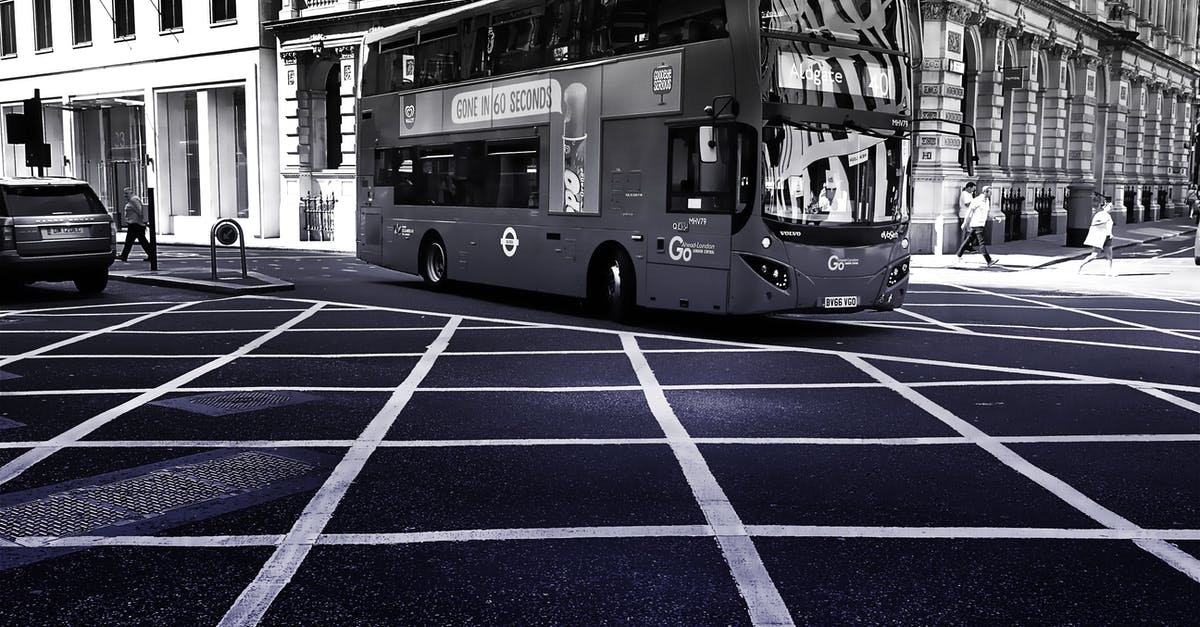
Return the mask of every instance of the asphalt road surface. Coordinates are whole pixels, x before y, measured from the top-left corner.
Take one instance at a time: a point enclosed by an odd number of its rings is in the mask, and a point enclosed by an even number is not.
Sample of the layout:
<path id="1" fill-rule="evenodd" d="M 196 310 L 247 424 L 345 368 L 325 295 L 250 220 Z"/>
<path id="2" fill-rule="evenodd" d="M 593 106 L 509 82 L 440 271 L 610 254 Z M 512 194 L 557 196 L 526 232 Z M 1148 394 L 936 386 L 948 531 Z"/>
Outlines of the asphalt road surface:
<path id="1" fill-rule="evenodd" d="M 434 294 L 410 277 L 363 265 L 343 254 L 252 252 L 253 269 L 297 283 L 295 292 L 232 297 L 115 282 L 98 298 L 80 297 L 66 286 L 32 286 L 0 298 L 0 622 L 15 624 L 701 624 L 976 623 L 1194 624 L 1200 595 L 1200 299 L 1200 275 L 1182 241 L 1157 244 L 1159 252 L 1119 260 L 1119 277 L 1076 276 L 1074 266 L 1027 272 L 940 270 L 917 273 L 906 308 L 893 313 L 827 317 L 716 318 L 649 313 L 629 327 L 589 318 L 574 301 L 462 286 Z M 163 266 L 207 265 L 207 250 L 178 248 L 163 253 Z"/>

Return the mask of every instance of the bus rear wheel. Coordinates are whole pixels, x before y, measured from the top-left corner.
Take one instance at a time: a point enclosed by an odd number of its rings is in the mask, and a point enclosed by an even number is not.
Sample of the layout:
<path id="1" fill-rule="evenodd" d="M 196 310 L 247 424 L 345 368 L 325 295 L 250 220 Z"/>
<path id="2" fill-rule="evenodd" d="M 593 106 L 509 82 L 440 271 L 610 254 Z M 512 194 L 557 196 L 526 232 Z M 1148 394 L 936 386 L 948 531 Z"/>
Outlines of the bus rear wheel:
<path id="1" fill-rule="evenodd" d="M 633 265 L 627 253 L 619 249 L 614 251 L 604 258 L 593 277 L 592 292 L 596 307 L 603 316 L 615 321 L 627 321 L 631 316 L 634 308 L 636 291 Z"/>
<path id="2" fill-rule="evenodd" d="M 440 289 L 445 285 L 447 278 L 447 257 L 444 244 L 439 237 L 433 237 L 425 242 L 422 248 L 419 267 L 421 275 L 427 287 L 434 289 Z"/>

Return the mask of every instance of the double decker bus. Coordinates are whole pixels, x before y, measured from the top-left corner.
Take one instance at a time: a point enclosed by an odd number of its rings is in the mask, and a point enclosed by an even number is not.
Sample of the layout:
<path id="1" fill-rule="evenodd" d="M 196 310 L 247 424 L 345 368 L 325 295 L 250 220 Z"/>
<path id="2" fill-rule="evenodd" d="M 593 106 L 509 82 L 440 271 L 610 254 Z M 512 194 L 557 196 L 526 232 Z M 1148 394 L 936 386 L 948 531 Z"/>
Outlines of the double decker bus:
<path id="1" fill-rule="evenodd" d="M 362 261 L 421 276 L 432 288 L 453 280 L 586 298 L 615 318 L 637 307 L 731 314 L 889 310 L 903 304 L 909 267 L 911 28 L 905 0 L 482 0 L 366 34 L 358 106 L 358 256 Z"/>

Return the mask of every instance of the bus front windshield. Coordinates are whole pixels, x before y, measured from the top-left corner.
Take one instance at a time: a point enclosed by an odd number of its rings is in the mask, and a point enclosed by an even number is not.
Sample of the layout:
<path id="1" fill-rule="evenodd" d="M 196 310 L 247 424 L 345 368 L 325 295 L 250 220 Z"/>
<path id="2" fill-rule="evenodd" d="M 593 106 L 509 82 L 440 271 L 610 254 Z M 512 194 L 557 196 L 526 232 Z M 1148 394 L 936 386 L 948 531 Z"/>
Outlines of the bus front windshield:
<path id="1" fill-rule="evenodd" d="M 908 20 L 901 0 L 852 1 L 848 0 L 760 0 L 761 85 L 764 108 L 764 212 L 767 217 L 792 222 L 830 226 L 884 224 L 908 220 L 907 180 L 910 157 L 909 141 L 904 132 L 908 128 L 910 89 Z"/>

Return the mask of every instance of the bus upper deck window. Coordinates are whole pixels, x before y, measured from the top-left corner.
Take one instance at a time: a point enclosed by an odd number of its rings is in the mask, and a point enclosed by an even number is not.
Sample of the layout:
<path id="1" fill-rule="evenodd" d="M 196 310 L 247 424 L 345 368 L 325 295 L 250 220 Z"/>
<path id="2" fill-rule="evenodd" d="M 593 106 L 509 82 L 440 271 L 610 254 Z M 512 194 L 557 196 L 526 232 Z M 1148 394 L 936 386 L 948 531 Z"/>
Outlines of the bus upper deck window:
<path id="1" fill-rule="evenodd" d="M 583 18 L 585 6 L 584 0 L 550 0 L 547 4 L 543 24 L 545 31 L 543 38 L 546 63 L 559 63 L 575 61 L 581 58 L 580 32 L 584 22 Z"/>

